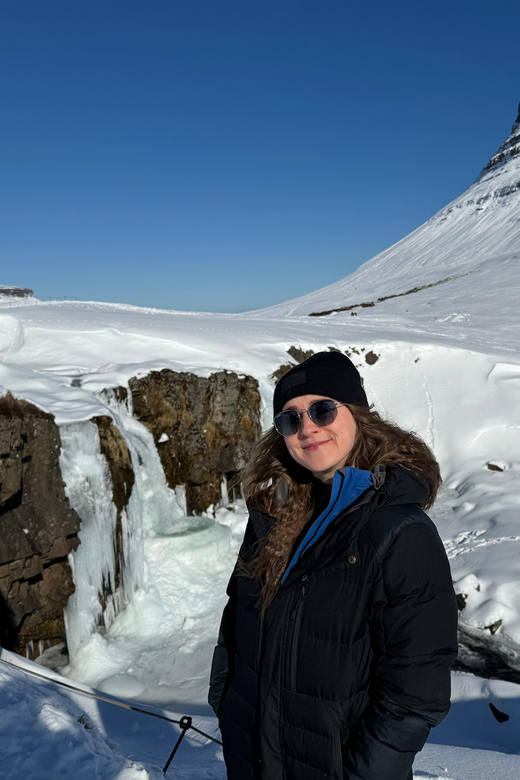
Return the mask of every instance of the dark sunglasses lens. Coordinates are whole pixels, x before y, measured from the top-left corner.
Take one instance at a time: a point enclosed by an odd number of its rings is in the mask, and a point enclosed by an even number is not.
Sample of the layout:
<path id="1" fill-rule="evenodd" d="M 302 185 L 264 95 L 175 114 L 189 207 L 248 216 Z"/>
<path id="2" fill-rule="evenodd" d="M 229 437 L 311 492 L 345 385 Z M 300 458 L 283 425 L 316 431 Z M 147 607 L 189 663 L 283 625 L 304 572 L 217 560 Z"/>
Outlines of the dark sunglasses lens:
<path id="1" fill-rule="evenodd" d="M 337 413 L 337 408 L 333 400 L 324 399 L 314 402 L 309 408 L 309 415 L 312 421 L 318 425 L 322 426 L 329 425 L 336 419 Z"/>
<path id="2" fill-rule="evenodd" d="M 298 431 L 300 423 L 300 416 L 295 410 L 288 410 L 283 412 L 282 412 L 275 417 L 274 422 L 276 430 L 283 436 L 289 436 L 294 435 Z"/>

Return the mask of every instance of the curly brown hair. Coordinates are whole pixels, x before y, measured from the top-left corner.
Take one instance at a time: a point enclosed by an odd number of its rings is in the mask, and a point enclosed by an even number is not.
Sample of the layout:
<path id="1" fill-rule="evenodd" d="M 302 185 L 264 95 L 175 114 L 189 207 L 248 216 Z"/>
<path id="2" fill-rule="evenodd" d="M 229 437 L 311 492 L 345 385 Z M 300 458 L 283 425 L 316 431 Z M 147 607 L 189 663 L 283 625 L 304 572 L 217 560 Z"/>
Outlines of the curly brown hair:
<path id="1" fill-rule="evenodd" d="M 261 592 L 261 609 L 263 615 L 276 594 L 296 539 L 312 516 L 321 510 L 328 496 L 323 484 L 314 478 L 311 472 L 296 463 L 289 454 L 283 438 L 272 427 L 254 446 L 250 459 L 241 476 L 244 493 L 248 505 L 274 517 L 275 521 L 267 537 L 259 543 L 252 559 L 247 561 L 240 556 L 237 563 L 237 572 L 247 577 L 258 578 L 265 576 Z M 415 434 L 402 429 L 392 422 L 385 421 L 375 409 L 346 404 L 356 423 L 356 436 L 347 463 L 369 471 L 379 464 L 397 464 L 422 476 L 430 485 L 430 494 L 425 509 L 433 504 L 441 482 L 439 465 L 429 447 Z"/>

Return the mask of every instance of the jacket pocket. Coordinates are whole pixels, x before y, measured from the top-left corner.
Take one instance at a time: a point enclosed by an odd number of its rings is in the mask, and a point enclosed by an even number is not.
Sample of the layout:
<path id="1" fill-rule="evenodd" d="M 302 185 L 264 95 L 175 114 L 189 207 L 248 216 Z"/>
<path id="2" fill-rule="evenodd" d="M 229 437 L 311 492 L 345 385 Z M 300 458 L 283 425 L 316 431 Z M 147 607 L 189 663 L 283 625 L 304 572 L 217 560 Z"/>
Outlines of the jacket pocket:
<path id="1" fill-rule="evenodd" d="M 346 721 L 344 713 L 344 707 L 341 702 L 331 702 L 327 701 L 323 703 L 327 712 L 329 725 L 332 741 L 332 756 L 331 777 L 335 780 L 336 776 L 340 780 L 344 780 L 343 763 L 343 745 L 348 735 L 348 731 L 346 727 Z"/>
<path id="2" fill-rule="evenodd" d="M 343 755 L 340 731 L 334 728 L 332 736 L 332 749 L 333 763 L 331 777 L 338 780 L 343 780 L 344 775 L 343 772 Z"/>

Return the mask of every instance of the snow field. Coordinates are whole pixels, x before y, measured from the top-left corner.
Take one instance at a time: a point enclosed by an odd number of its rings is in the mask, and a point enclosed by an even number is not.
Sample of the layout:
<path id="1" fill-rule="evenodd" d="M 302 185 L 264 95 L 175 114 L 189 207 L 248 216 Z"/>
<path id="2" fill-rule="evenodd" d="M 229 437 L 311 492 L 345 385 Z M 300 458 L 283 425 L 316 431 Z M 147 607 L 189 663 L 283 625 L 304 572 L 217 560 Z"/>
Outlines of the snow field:
<path id="1" fill-rule="evenodd" d="M 450 555 L 456 588 L 467 598 L 462 620 L 481 629 L 502 620 L 499 631 L 520 642 L 520 599 L 517 586 L 519 479 L 520 426 L 512 410 L 520 409 L 520 363 L 516 352 L 483 352 L 473 340 L 466 321 L 443 323 L 453 343 L 436 341 L 420 330 L 396 340 L 388 337 L 387 321 L 373 310 L 370 323 L 327 318 L 260 319 L 249 315 L 217 315 L 152 312 L 131 307 L 97 304 L 36 304 L 31 307 L 9 308 L 9 333 L 17 332 L 10 319 L 19 319 L 25 340 L 14 340 L 6 362 L 0 363 L 0 384 L 55 414 L 62 425 L 66 453 L 67 427 L 97 414 L 113 415 L 129 446 L 146 464 L 136 471 L 134 532 L 141 516 L 144 577 L 127 614 L 104 634 L 91 634 L 91 622 L 79 620 L 82 641 L 93 644 L 81 662 L 74 656 L 69 672 L 93 685 L 113 685 L 136 692 L 141 685 L 151 702 L 187 702 L 193 691 L 193 706 L 203 706 L 207 679 L 194 669 L 191 683 L 186 673 L 187 658 L 196 656 L 207 672 L 227 582 L 239 543 L 221 538 L 202 535 L 199 553 L 207 563 L 197 573 L 194 553 L 188 565 L 175 536 L 183 530 L 181 500 L 166 489 L 160 467 L 145 473 L 156 454 L 143 427 L 100 392 L 107 386 L 126 385 L 130 376 L 165 367 L 206 375 L 225 368 L 254 375 L 261 386 L 264 427 L 271 423 L 272 372 L 288 359 L 287 350 L 293 343 L 304 349 L 322 349 L 332 345 L 348 351 L 364 377 L 367 394 L 382 414 L 419 433 L 435 449 L 446 485 L 433 514 Z M 77 477 L 88 468 L 81 463 L 65 478 L 72 491 Z M 441 305 L 443 285 L 427 291 Z M 379 359 L 369 366 L 364 356 L 372 350 Z M 497 464 L 504 471 L 489 471 L 488 464 Z M 185 537 L 195 544 L 196 532 Z M 161 565 L 173 555 L 171 567 Z M 128 650 L 133 630 L 134 650 Z M 401 326 L 394 317 L 392 327 Z"/>

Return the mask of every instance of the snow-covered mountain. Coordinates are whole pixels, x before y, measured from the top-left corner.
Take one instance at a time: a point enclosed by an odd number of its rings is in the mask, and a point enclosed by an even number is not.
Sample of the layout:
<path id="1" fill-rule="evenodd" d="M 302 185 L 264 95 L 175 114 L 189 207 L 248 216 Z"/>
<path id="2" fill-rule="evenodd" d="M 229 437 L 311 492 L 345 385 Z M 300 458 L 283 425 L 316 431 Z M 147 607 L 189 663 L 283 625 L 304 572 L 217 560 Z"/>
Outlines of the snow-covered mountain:
<path id="1" fill-rule="evenodd" d="M 518 299 L 520 288 L 520 106 L 519 113 L 510 135 L 467 190 L 412 233 L 364 264 L 345 279 L 299 298 L 253 313 L 260 318 L 296 317 L 347 307 L 369 322 L 372 317 L 389 317 L 408 329 L 415 329 L 418 325 L 432 335 L 443 335 L 444 329 L 437 324 L 455 318 L 468 321 L 465 327 L 479 339 L 484 332 L 488 344 L 514 347 L 515 329 L 520 323 Z"/>

